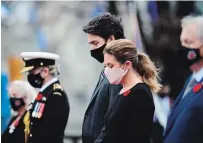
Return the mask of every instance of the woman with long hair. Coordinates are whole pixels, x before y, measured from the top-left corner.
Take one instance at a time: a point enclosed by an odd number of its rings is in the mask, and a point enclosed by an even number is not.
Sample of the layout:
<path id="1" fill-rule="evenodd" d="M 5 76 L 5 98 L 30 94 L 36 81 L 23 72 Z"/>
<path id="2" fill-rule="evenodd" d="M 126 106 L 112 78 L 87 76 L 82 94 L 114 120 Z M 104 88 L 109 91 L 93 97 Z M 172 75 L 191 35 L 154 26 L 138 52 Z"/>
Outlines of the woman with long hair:
<path id="1" fill-rule="evenodd" d="M 129 40 L 123 39 L 115 40 L 108 44 L 104 50 L 104 58 L 105 68 L 104 72 L 107 78 L 111 84 L 122 84 L 122 88 L 119 93 L 115 97 L 113 101 L 109 103 L 108 111 L 105 117 L 105 124 L 99 136 L 95 141 L 95 143 L 150 143 L 150 134 L 151 128 L 153 121 L 153 117 L 155 108 L 152 95 L 152 92 L 156 92 L 160 90 L 161 86 L 158 82 L 158 71 L 154 64 L 147 55 L 142 53 L 138 53 L 135 44 Z"/>

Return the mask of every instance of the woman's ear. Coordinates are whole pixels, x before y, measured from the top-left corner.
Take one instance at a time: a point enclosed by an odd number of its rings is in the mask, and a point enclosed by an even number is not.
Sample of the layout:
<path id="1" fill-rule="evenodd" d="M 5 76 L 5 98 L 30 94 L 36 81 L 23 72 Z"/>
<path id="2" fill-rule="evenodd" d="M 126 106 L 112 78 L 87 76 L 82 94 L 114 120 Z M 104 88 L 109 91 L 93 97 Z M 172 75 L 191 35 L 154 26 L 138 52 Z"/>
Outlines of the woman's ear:
<path id="1" fill-rule="evenodd" d="M 129 70 L 132 66 L 132 62 L 130 61 L 126 61 L 125 64 L 124 69 Z"/>

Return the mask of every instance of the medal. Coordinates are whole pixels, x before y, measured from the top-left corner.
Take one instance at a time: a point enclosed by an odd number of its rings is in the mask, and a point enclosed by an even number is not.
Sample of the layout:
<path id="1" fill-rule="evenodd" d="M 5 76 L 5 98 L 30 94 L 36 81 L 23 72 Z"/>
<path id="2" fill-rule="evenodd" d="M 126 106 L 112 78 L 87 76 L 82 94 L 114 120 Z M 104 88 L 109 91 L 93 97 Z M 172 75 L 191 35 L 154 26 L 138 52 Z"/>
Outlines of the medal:
<path id="1" fill-rule="evenodd" d="M 46 101 L 46 97 L 43 97 L 42 100 L 45 101 Z"/>
<path id="2" fill-rule="evenodd" d="M 39 115 L 39 111 L 41 107 L 41 103 L 38 103 L 38 106 L 35 116 L 37 119 Z"/>
<path id="3" fill-rule="evenodd" d="M 44 111 L 45 105 L 44 103 L 41 103 L 40 110 L 39 111 L 38 118 L 41 118 Z"/>
<path id="4" fill-rule="evenodd" d="M 20 120 L 22 116 L 19 115 L 12 123 L 9 127 L 9 133 L 12 134 L 18 125 Z"/>
<path id="5" fill-rule="evenodd" d="M 39 103 L 37 102 L 34 109 L 32 113 L 32 117 L 35 117 L 36 115 L 36 113 Z"/>

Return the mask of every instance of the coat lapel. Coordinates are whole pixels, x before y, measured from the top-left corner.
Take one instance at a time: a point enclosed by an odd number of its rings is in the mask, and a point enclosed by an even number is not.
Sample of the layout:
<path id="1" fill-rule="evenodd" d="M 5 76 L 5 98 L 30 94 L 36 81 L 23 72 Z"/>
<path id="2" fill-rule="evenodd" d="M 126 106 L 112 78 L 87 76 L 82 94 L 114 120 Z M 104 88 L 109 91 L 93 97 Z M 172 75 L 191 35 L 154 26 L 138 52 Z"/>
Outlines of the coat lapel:
<path id="1" fill-rule="evenodd" d="M 102 77 L 101 81 L 98 81 L 97 86 L 94 91 L 91 99 L 87 109 L 86 112 L 87 112 L 91 105 L 93 101 L 97 95 L 98 92 L 104 83 L 104 81 L 106 81 L 107 80 L 105 76 L 103 74 L 103 79 Z M 102 74 L 104 73 L 100 73 Z M 100 78 L 101 78 L 101 77 L 100 76 Z"/>
<path id="2" fill-rule="evenodd" d="M 171 116 L 170 120 L 169 118 L 170 122 L 170 123 L 168 127 L 169 131 L 171 129 L 177 118 L 184 109 L 184 108 L 189 107 L 187 106 L 191 103 L 193 96 L 194 98 L 194 93 L 191 91 L 188 93 L 187 94 L 183 99 L 180 99 L 180 101 L 178 105 L 177 104 L 176 108 Z"/>
<path id="3" fill-rule="evenodd" d="M 90 101 L 90 104 L 96 96 L 98 92 L 102 86 L 103 84 L 104 79 L 105 81 L 105 76 L 103 79 L 102 78 L 100 82 L 102 83 L 98 85 L 94 92 Z"/>
<path id="4" fill-rule="evenodd" d="M 182 101 L 182 97 L 184 93 L 184 90 L 185 92 L 187 86 L 190 81 L 192 76 L 190 76 L 186 82 L 186 83 L 183 88 L 181 92 L 178 96 L 173 105 L 172 106 L 171 110 L 168 117 L 167 127 L 164 135 L 165 137 L 169 131 L 170 131 L 171 127 L 172 126 L 174 122 L 177 117 L 178 114 L 176 113 L 179 113 L 181 111 L 181 107 L 185 106 L 186 102 L 186 101 L 189 99 L 185 97 Z M 190 94 L 190 93 L 191 92 L 187 93 Z"/>
<path id="5" fill-rule="evenodd" d="M 186 96 L 182 99 L 182 98 L 184 92 L 181 92 L 182 95 L 179 98 L 175 106 L 174 107 L 173 111 L 172 111 L 170 116 L 168 120 L 169 121 L 167 127 L 167 129 L 164 136 L 166 137 L 172 127 L 175 122 L 175 121 L 177 118 L 181 113 L 184 109 L 184 108 L 188 107 L 189 104 L 191 104 L 193 98 L 195 98 L 197 93 L 194 93 L 192 90 L 188 92 Z M 186 85 L 188 84 L 190 80 L 188 80 Z M 202 78 L 200 82 L 202 82 L 203 80 L 203 78 Z M 184 90 L 185 92 L 185 90 L 187 86 L 185 88 L 184 86 Z M 191 79 L 191 78 L 192 77 L 188 78 Z"/>

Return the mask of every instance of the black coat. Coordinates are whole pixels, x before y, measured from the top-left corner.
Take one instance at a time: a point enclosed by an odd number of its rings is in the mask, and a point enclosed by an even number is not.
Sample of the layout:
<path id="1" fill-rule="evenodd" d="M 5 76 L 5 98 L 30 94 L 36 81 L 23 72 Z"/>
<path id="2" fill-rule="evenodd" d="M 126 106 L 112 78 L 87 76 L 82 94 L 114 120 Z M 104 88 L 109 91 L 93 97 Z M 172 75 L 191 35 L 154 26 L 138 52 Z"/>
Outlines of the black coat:
<path id="1" fill-rule="evenodd" d="M 99 80 L 93 94 L 89 105 L 85 113 L 84 121 L 83 122 L 82 135 L 82 139 L 83 143 L 93 143 L 96 139 L 100 133 L 104 124 L 104 116 L 105 116 L 109 106 L 109 102 L 118 94 L 121 88 L 120 86 L 110 85 L 106 77 L 105 78 L 104 72 L 101 72 Z"/>
<path id="2" fill-rule="evenodd" d="M 8 127 L 1 137 L 1 143 L 25 143 L 25 138 L 24 127 L 25 127 L 23 122 L 24 114 L 20 120 L 19 119 L 19 123 L 16 127 L 15 130 L 11 133 L 9 133 L 9 128 L 10 126 L 18 116 L 16 116 L 12 117 L 12 118 L 8 126 Z"/>
<path id="3" fill-rule="evenodd" d="M 147 85 L 143 83 L 139 83 L 129 90 L 124 93 L 117 96 L 110 106 L 107 113 L 105 117 L 105 125 L 96 141 L 93 143 L 150 143 L 150 134 L 153 121 L 153 117 L 155 108 L 151 91 Z"/>
<path id="4" fill-rule="evenodd" d="M 30 111 L 30 133 L 28 136 L 28 143 L 63 143 L 64 133 L 67 123 L 69 115 L 69 111 L 70 109 L 68 99 L 66 94 L 61 87 L 58 80 L 50 85 L 41 93 L 42 95 L 41 97 L 39 96 L 36 98 Z M 45 102 L 45 106 L 44 111 L 41 118 L 37 118 L 33 116 L 35 112 L 35 107 L 40 104 Z"/>

